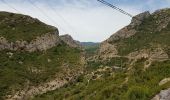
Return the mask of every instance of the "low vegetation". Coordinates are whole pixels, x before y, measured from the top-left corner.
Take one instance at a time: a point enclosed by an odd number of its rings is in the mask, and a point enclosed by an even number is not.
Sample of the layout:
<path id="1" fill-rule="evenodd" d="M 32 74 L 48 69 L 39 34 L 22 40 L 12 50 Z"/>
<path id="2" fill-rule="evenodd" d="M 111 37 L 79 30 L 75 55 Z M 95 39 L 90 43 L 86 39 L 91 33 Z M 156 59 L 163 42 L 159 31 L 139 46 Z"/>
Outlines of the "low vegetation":
<path id="1" fill-rule="evenodd" d="M 64 100 L 62 99 L 69 100 L 81 100 L 79 99 L 86 100 L 94 100 L 92 99 L 99 100 L 145 100 L 149 100 L 157 93 L 162 89 L 169 87 L 170 87 L 170 85 L 158 86 L 160 85 L 158 85 L 161 80 L 166 77 L 170 77 L 170 61 L 160 62 L 156 62 L 150 66 L 147 70 L 143 70 L 143 63 L 139 60 L 130 71 L 125 70 L 127 71 L 121 70 L 123 71 L 114 72 L 114 75 L 111 75 L 104 78 L 102 78 L 95 80 L 90 80 L 88 84 L 88 82 L 87 77 L 80 76 L 82 81 L 79 81 L 75 84 L 71 84 L 69 85 L 54 91 L 46 93 L 46 94 L 38 96 L 32 100 Z M 128 77 L 128 81 L 126 83 L 126 81 Z"/>
<path id="2" fill-rule="evenodd" d="M 63 73 L 64 73 L 63 68 L 63 64 L 67 65 L 70 70 L 75 70 L 79 68 L 80 62 L 80 51 L 79 49 L 71 48 L 66 45 L 62 45 L 58 46 L 43 52 L 35 52 L 31 53 L 27 52 L 2 51 L 0 51 L 0 78 L 0 97 L 2 97 L 9 94 L 16 93 L 14 92 L 24 88 L 28 83 L 29 81 L 29 84 L 35 86 L 42 83 L 47 81 L 53 78 L 56 74 Z"/>
<path id="3" fill-rule="evenodd" d="M 0 12 L 0 36 L 5 37 L 8 41 L 12 41 L 13 42 L 18 40 L 22 40 L 29 41 L 33 40 L 35 37 L 40 36 L 44 34 L 52 32 L 56 32 L 58 35 L 58 33 L 57 29 L 51 26 L 49 26 L 41 22 L 37 19 L 34 19 L 28 16 L 17 14 L 5 12 Z"/>
<path id="4" fill-rule="evenodd" d="M 126 55 L 132 52 L 147 48 L 151 48 L 160 45 L 158 46 L 162 46 L 162 48 L 167 49 L 170 45 L 169 36 L 170 38 L 170 24 L 169 22 L 168 26 L 160 31 L 158 29 L 161 23 L 159 24 L 157 23 L 163 19 L 165 20 L 165 18 L 162 18 L 166 16 L 167 18 L 170 17 L 170 12 L 168 9 L 166 12 L 162 12 L 161 15 L 161 16 L 156 15 L 152 15 L 148 18 L 144 20 L 140 26 L 136 27 L 137 33 L 133 36 L 129 38 L 124 39 L 120 41 L 117 41 L 118 51 L 119 51 L 119 55 Z"/>

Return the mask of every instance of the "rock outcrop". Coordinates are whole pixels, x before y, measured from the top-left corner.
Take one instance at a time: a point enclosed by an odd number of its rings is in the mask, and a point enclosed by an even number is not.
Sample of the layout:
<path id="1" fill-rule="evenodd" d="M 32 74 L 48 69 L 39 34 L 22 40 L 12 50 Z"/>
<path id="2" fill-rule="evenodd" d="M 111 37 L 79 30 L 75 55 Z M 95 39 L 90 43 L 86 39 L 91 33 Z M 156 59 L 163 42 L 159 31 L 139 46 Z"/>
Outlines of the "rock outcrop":
<path id="1" fill-rule="evenodd" d="M 80 74 L 83 74 L 84 67 L 85 63 L 85 59 L 83 53 L 75 50 L 76 47 L 81 47 L 79 42 L 74 40 L 70 35 L 64 35 L 60 37 L 58 29 L 52 26 L 46 24 L 36 19 L 29 16 L 24 15 L 5 12 L 0 12 L 0 51 L 1 55 L 4 54 L 0 61 L 1 72 L 4 73 L 1 78 L 0 84 L 6 86 L 6 87 L 3 91 L 1 86 L 0 89 L 0 99 L 11 100 L 29 100 L 30 98 L 40 94 L 43 94 L 50 91 L 55 90 L 71 82 L 74 82 Z M 7 82 L 2 83 L 5 79 L 6 76 L 8 76 L 8 82 L 9 84 L 5 85 Z M 17 80 L 14 84 L 13 79 Z M 24 58 L 21 61 L 20 57 Z M 38 52 L 40 51 L 46 51 L 44 52 Z M 15 74 L 9 74 L 13 72 Z M 1 67 L 6 67 L 5 69 Z M 21 80 L 21 76 L 22 78 L 22 83 Z M 6 65 L 2 63 L 8 64 Z M 5 59 L 3 58 L 8 57 Z M 5 73 L 8 72 L 10 73 Z"/>
<path id="2" fill-rule="evenodd" d="M 136 40 L 134 41 L 142 41 L 147 37 L 141 37 L 141 35 L 140 36 L 137 34 L 145 34 L 152 35 L 150 34 L 156 33 L 162 31 L 162 29 L 167 28 L 170 21 L 169 13 L 168 13 L 170 9 L 161 9 L 151 14 L 147 11 L 133 17 L 130 24 L 127 26 L 126 26 L 114 34 L 110 36 L 107 40 L 103 41 L 100 45 L 99 52 L 100 57 L 104 58 L 109 57 L 107 58 L 113 57 L 120 56 L 120 46 L 122 50 L 123 49 L 127 50 L 126 56 L 128 56 L 132 54 L 132 53 L 136 53 L 136 57 L 139 57 L 139 55 L 145 55 L 145 53 L 148 57 L 149 58 L 153 60 L 164 60 L 168 59 L 168 55 L 166 51 L 165 53 L 164 47 L 168 45 L 166 45 L 160 48 L 159 47 L 154 50 L 151 51 L 151 47 L 154 42 L 153 43 L 148 41 L 145 42 L 145 44 L 139 44 L 141 48 L 142 47 L 145 48 L 146 44 L 151 46 L 148 49 L 147 53 L 142 51 L 142 52 L 137 48 L 130 51 L 128 51 L 128 49 L 129 48 L 123 48 L 123 44 L 124 45 L 129 45 L 128 43 L 129 43 L 133 44 L 134 38 L 130 38 L 130 37 L 134 36 Z M 132 49 L 131 45 L 128 47 Z M 145 22 L 147 21 L 148 23 Z M 142 28 L 142 32 L 141 30 Z M 151 20 L 153 21 L 150 21 Z M 146 33 L 145 32 L 146 30 Z"/>
<path id="3" fill-rule="evenodd" d="M 132 19 L 131 23 L 127 26 L 123 28 L 111 36 L 110 37 L 110 38 L 101 43 L 99 53 L 101 55 L 103 55 L 103 52 L 106 52 L 104 53 L 108 55 L 112 54 L 116 54 L 118 53 L 116 49 L 116 45 L 113 44 L 121 39 L 128 38 L 136 34 L 136 32 L 135 27 L 140 25 L 144 19 L 149 17 L 150 15 L 150 14 L 147 10 L 147 12 L 142 13 L 138 15 L 137 15 L 133 18 Z"/>
<path id="4" fill-rule="evenodd" d="M 148 18 L 150 15 L 151 14 L 147 11 L 148 12 L 145 12 L 135 16 L 135 17 L 132 18 L 131 23 L 127 26 L 123 28 L 114 34 L 108 39 L 105 41 L 109 42 L 112 42 L 117 41 L 121 39 L 127 38 L 133 36 L 136 32 L 135 27 L 140 25 L 144 19 Z"/>
<path id="5" fill-rule="evenodd" d="M 151 15 L 149 11 L 145 11 L 147 12 L 144 12 L 140 14 L 139 14 L 132 18 L 132 20 L 130 24 L 130 26 L 134 28 L 135 27 L 141 24 L 143 22 L 141 21 L 145 21 L 143 20 L 147 18 Z"/>
<path id="6" fill-rule="evenodd" d="M 29 42 L 22 40 L 24 41 L 19 41 L 19 40 L 14 42 L 10 42 L 6 39 L 3 37 L 0 38 L 0 50 L 12 50 L 10 51 L 22 50 L 30 52 L 39 51 L 43 51 L 51 48 L 59 44 L 60 42 L 58 41 L 60 41 L 59 37 L 58 32 L 53 32 L 55 33 L 48 33 L 42 36 L 38 37 L 35 38 L 37 39 L 35 39 L 28 43 Z"/>
<path id="7" fill-rule="evenodd" d="M 170 82 L 170 78 L 166 78 L 164 79 L 159 82 L 159 86 L 161 86 L 169 82 Z"/>
<path id="8" fill-rule="evenodd" d="M 141 50 L 139 51 L 133 52 L 128 55 L 129 58 L 136 59 L 146 58 L 151 60 L 154 61 L 163 61 L 169 59 L 168 54 L 161 48 L 154 48 L 154 50 L 146 49 Z"/>
<path id="9" fill-rule="evenodd" d="M 166 90 L 163 90 L 152 99 L 150 100 L 170 100 L 170 88 Z"/>
<path id="10" fill-rule="evenodd" d="M 80 42 L 73 39 L 70 35 L 66 34 L 67 35 L 61 35 L 60 38 L 61 40 L 71 47 L 76 47 L 81 48 L 81 46 Z"/>
<path id="11" fill-rule="evenodd" d="M 108 43 L 108 42 L 104 42 L 100 45 L 99 54 L 101 58 L 110 58 L 115 56 L 119 53 L 118 52 L 115 46 L 111 44 Z"/>
<path id="12" fill-rule="evenodd" d="M 167 9 L 162 9 L 158 10 L 153 13 L 154 18 L 156 21 L 157 28 L 154 30 L 160 31 L 168 26 L 168 25 L 170 21 L 169 13 L 167 13 L 170 9 L 170 8 L 165 8 Z"/>

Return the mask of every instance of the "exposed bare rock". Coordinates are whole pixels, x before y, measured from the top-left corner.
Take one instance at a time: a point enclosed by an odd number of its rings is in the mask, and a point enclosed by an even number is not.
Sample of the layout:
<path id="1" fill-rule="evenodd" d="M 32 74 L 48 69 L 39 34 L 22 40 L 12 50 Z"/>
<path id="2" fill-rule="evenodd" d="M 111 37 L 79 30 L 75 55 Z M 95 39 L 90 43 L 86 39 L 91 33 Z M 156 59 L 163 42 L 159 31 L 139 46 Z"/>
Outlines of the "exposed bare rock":
<path id="1" fill-rule="evenodd" d="M 100 57 L 105 58 L 113 57 L 113 56 L 117 55 L 118 52 L 115 46 L 107 42 L 103 42 L 100 46 L 99 53 Z"/>
<path id="2" fill-rule="evenodd" d="M 146 49 L 141 50 L 139 51 L 133 52 L 128 55 L 130 59 L 131 58 L 137 58 L 135 59 L 148 58 L 153 60 L 162 61 L 167 60 L 169 58 L 167 53 L 161 48 L 155 48 L 154 50 Z"/>
<path id="3" fill-rule="evenodd" d="M 168 25 L 170 21 L 169 12 L 170 8 L 166 8 L 168 9 L 162 9 L 158 10 L 153 13 L 154 19 L 156 19 L 156 23 L 158 26 L 156 30 L 159 31 L 160 31 L 168 26 Z"/>
<path id="4" fill-rule="evenodd" d="M 48 34 L 43 35 L 45 36 L 38 37 L 34 40 L 30 42 L 30 44 L 26 46 L 26 50 L 29 51 L 34 51 L 38 50 L 41 51 L 49 49 L 57 45 L 58 45 L 60 40 L 58 35 L 55 33 L 50 34 L 52 33 Z"/>
<path id="5" fill-rule="evenodd" d="M 152 63 L 154 61 L 165 61 L 169 59 L 169 57 L 167 53 L 161 48 L 155 48 L 154 50 L 148 49 L 143 49 L 139 51 L 137 51 L 130 53 L 127 57 L 128 59 L 133 60 L 133 62 L 134 64 L 137 60 L 145 58 L 146 60 L 147 58 L 147 60 L 144 65 L 144 68 L 148 68 Z"/>
<path id="6" fill-rule="evenodd" d="M 149 58 L 149 53 L 148 55 L 147 50 L 142 50 L 140 51 L 136 51 L 129 54 L 128 57 L 134 59 L 138 59 L 145 58 Z"/>
<path id="7" fill-rule="evenodd" d="M 146 12 L 142 13 L 136 16 L 132 19 L 131 24 L 130 24 L 127 26 L 123 28 L 111 36 L 110 37 L 110 38 L 106 40 L 102 43 L 101 42 L 100 50 L 100 54 L 104 54 L 103 53 L 107 55 L 105 56 L 114 55 L 118 53 L 116 49 L 115 42 L 119 41 L 121 39 L 128 38 L 136 34 L 137 31 L 136 31 L 134 27 L 140 25 L 144 19 L 149 17 L 150 15 L 150 13 L 149 12 Z"/>
<path id="8" fill-rule="evenodd" d="M 134 28 L 136 26 L 140 25 L 144 19 L 149 17 L 151 15 L 149 11 L 145 11 L 147 12 L 144 12 L 135 16 L 134 18 L 133 16 L 130 26 Z"/>
<path id="9" fill-rule="evenodd" d="M 150 15 L 151 14 L 147 11 L 148 12 L 145 12 L 135 16 L 136 17 L 132 18 L 131 23 L 127 26 L 123 28 L 114 34 L 107 40 L 105 41 L 112 42 L 113 40 L 113 42 L 118 40 L 121 39 L 127 38 L 133 36 L 136 32 L 135 27 L 141 24 L 144 19 L 149 17 Z"/>
<path id="10" fill-rule="evenodd" d="M 169 59 L 169 57 L 167 53 L 161 48 L 156 48 L 158 49 L 154 49 L 151 53 L 150 51 L 150 58 L 154 60 L 164 61 L 165 60 Z"/>
<path id="11" fill-rule="evenodd" d="M 167 83 L 168 82 L 170 82 L 170 78 L 166 78 L 162 80 L 161 80 L 159 84 L 159 86 L 161 86 Z"/>
<path id="12" fill-rule="evenodd" d="M 112 42 L 117 41 L 124 38 L 127 38 L 134 35 L 136 32 L 136 30 L 134 29 L 132 29 L 127 26 L 125 27 L 111 36 L 108 40 L 105 41 L 110 42 Z"/>
<path id="13" fill-rule="evenodd" d="M 9 41 L 2 37 L 0 39 L 0 50 L 4 50 L 5 49 L 14 51 L 18 50 L 22 50 L 31 52 L 36 51 L 41 51 L 49 49 L 55 46 L 61 42 L 59 42 L 60 40 L 58 34 L 59 33 L 48 33 L 44 35 L 39 37 L 35 37 L 37 38 L 33 40 L 29 43 L 28 42 L 23 40 L 24 41 L 8 42 Z"/>
<path id="14" fill-rule="evenodd" d="M 81 46 L 80 42 L 73 39 L 70 35 L 67 34 L 65 35 L 60 36 L 60 39 L 65 42 L 65 43 L 71 47 L 81 47 Z"/>
<path id="15" fill-rule="evenodd" d="M 163 90 L 152 99 L 150 100 L 170 100 L 170 88 L 166 90 Z"/>

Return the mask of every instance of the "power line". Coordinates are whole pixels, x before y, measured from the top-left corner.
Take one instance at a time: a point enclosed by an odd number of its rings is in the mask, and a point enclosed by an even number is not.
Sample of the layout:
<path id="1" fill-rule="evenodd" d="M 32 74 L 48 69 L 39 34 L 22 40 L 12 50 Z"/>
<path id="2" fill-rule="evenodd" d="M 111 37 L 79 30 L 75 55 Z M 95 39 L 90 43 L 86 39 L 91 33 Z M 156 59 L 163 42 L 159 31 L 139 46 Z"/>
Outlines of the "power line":
<path id="1" fill-rule="evenodd" d="M 30 4 L 31 4 L 37 9 L 45 16 L 52 22 L 57 25 L 59 26 L 58 23 L 54 22 L 56 21 L 54 20 L 49 16 L 40 8 L 30 0 L 28 0 Z M 67 33 L 65 30 L 60 27 L 63 32 Z"/>
<path id="2" fill-rule="evenodd" d="M 0 0 L 5 4 L 10 8 L 11 8 L 17 12 L 20 13 L 20 11 L 19 11 L 14 7 L 8 4 L 5 0 Z"/>
<path id="3" fill-rule="evenodd" d="M 103 0 L 96 0 L 98 1 L 116 10 L 128 16 L 133 18 L 133 15 L 132 15 L 125 11 L 107 2 Z"/>
<path id="4" fill-rule="evenodd" d="M 56 11 L 56 9 L 47 2 L 47 4 L 51 10 L 53 10 L 55 14 L 61 18 L 65 23 L 68 27 L 71 27 L 69 28 L 73 31 L 72 32 L 76 33 L 76 32 L 72 26 L 70 25 L 71 24 L 66 21 L 68 20 L 64 20 L 66 19 Z"/>

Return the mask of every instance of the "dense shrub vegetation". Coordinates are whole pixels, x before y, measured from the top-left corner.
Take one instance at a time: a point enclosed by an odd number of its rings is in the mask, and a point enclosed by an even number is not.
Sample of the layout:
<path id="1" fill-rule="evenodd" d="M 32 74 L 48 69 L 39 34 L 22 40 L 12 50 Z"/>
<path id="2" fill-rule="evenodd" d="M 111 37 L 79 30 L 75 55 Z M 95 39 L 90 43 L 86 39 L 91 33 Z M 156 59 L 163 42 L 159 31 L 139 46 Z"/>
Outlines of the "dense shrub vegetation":
<path id="1" fill-rule="evenodd" d="M 67 64 L 71 70 L 73 70 L 80 67 L 79 65 L 80 59 L 80 50 L 73 48 L 71 48 L 65 45 L 60 45 L 60 46 L 52 48 L 52 49 L 42 52 L 36 52 L 32 53 L 26 52 L 22 52 L 4 51 L 0 51 L 0 97 L 9 94 L 13 91 L 19 90 L 24 87 L 27 83 L 29 81 L 31 85 L 37 85 L 46 81 L 52 79 L 55 74 L 62 73 L 63 71 L 61 66 L 64 64 Z M 10 53 L 13 53 L 11 56 Z"/>
<path id="2" fill-rule="evenodd" d="M 38 96 L 32 100 L 64 100 L 62 99 L 71 100 L 81 100 L 79 99 L 86 100 L 149 100 L 157 93 L 162 89 L 166 87 L 170 87 L 170 83 L 168 86 L 168 84 L 161 86 L 158 85 L 160 81 L 166 77 L 170 77 L 170 61 L 160 62 L 155 62 L 155 63 L 151 65 L 151 67 L 146 70 L 147 71 L 143 70 L 143 62 L 139 61 L 134 66 L 132 70 L 128 71 L 121 71 L 117 72 L 112 76 L 110 76 L 96 80 L 92 80 L 88 83 L 86 76 L 82 79 L 82 75 L 80 80 L 84 80 L 83 81 L 79 81 L 75 84 L 70 84 L 70 85 L 51 92 L 49 92 L 43 95 Z M 125 81 L 128 76 L 128 80 L 126 83 Z"/>

